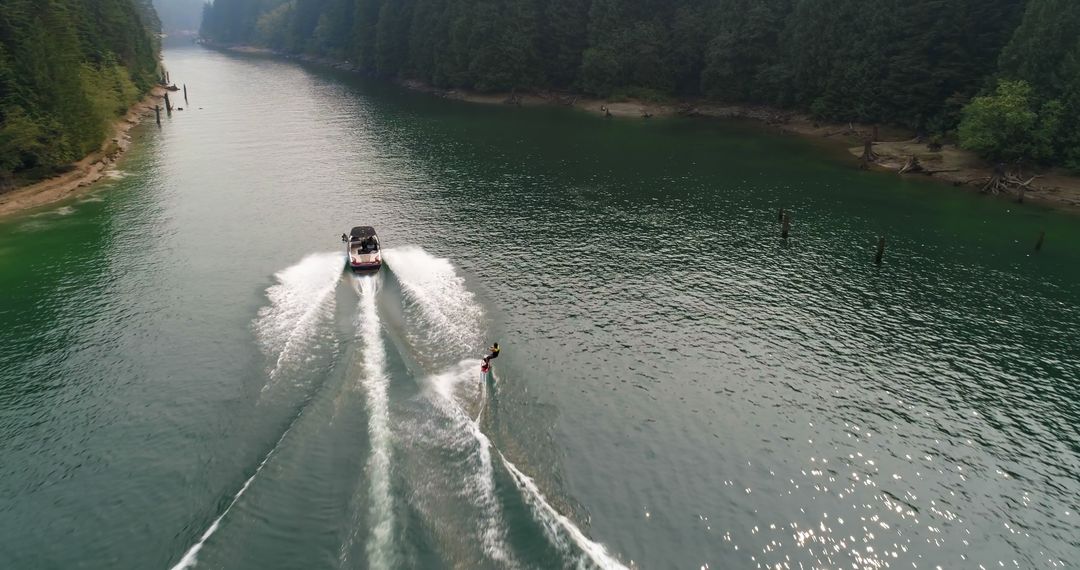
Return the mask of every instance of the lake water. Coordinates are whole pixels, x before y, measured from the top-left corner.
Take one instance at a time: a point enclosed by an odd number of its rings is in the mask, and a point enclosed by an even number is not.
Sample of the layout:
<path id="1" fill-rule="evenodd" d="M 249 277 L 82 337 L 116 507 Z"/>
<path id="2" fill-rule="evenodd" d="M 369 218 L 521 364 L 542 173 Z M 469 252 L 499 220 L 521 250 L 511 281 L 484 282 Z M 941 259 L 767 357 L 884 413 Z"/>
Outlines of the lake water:
<path id="1" fill-rule="evenodd" d="M 883 174 L 864 173 L 806 142 L 728 123 L 686 120 L 607 120 L 564 108 L 528 109 L 462 104 L 296 63 L 183 47 L 165 51 L 172 77 L 189 87 L 190 102 L 158 128 L 151 122 L 136 129 L 136 146 L 98 192 L 0 221 L 0 569 L 283 568 L 1066 568 L 1080 560 L 1080 238 L 1079 218 Z M 378 228 L 388 266 L 376 277 L 344 272 L 339 234 L 368 223 Z M 503 345 L 490 382 L 482 380 L 478 360 L 491 340 Z M 777 213 L 782 206 L 792 213 L 791 237 L 781 241 Z M 880 235 L 889 240 L 881 268 L 871 261 Z"/>

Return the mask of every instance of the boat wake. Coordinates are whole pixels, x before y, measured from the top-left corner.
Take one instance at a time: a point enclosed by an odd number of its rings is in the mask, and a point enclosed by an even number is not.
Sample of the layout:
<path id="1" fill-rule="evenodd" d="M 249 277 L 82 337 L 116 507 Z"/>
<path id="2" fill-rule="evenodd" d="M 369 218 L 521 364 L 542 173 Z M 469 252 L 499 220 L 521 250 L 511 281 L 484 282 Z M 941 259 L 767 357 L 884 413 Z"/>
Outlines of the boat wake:
<path id="1" fill-rule="evenodd" d="M 515 465 L 484 432 L 481 422 L 486 398 L 483 382 L 479 382 L 479 360 L 467 356 L 482 347 L 483 311 L 449 260 L 437 258 L 416 247 L 384 251 L 386 261 L 402 291 L 402 310 L 407 322 L 404 332 L 418 352 L 430 347 L 438 358 L 429 359 L 421 384 L 424 389 L 418 400 L 432 421 L 424 424 L 434 430 L 426 440 L 457 458 L 456 471 L 440 474 L 460 482 L 459 493 L 467 509 L 479 515 L 469 529 L 454 529 L 471 535 L 479 548 L 475 555 L 487 558 L 498 568 L 519 568 L 529 565 L 512 546 L 512 531 L 505 514 L 507 493 L 518 494 L 528 513 L 567 567 L 613 569 L 626 568 L 601 544 L 589 539 L 575 523 L 552 506 L 534 480 Z M 339 565 L 344 568 L 358 565 L 348 558 L 363 545 L 367 568 L 393 568 L 405 564 L 406 557 L 394 542 L 397 528 L 393 490 L 393 445 L 389 398 L 390 378 L 377 293 L 382 275 L 350 277 L 359 298 L 355 324 L 361 359 L 355 381 L 364 393 L 370 451 L 364 470 L 363 489 L 356 493 L 349 534 L 339 549 Z M 314 254 L 275 275 L 277 282 L 266 291 L 270 304 L 259 312 L 254 324 L 260 343 L 273 362 L 268 371 L 271 380 L 318 352 L 320 324 L 333 315 L 334 292 L 341 279 L 341 257 L 335 254 Z M 171 570 L 186 570 L 195 566 L 201 551 L 281 446 L 304 411 L 300 411 L 223 509 Z M 444 494 L 446 478 L 441 485 L 426 487 Z M 359 541 L 362 531 L 367 533 L 365 544 Z"/>
<path id="2" fill-rule="evenodd" d="M 254 328 L 262 349 L 274 361 L 268 370 L 269 382 L 263 387 L 264 392 L 272 383 L 274 379 L 292 363 L 301 362 L 310 355 L 319 319 L 329 316 L 333 309 L 333 293 L 339 281 L 342 270 L 341 255 L 322 253 L 308 255 L 299 262 L 275 274 L 276 283 L 267 289 L 268 305 L 259 311 L 254 322 Z M 285 430 L 224 508 L 171 570 L 184 570 L 195 566 L 200 552 L 208 541 L 218 530 L 223 520 L 249 489 L 254 481 L 278 450 L 303 413 L 303 408 L 291 420 Z"/>
<path id="3" fill-rule="evenodd" d="M 384 250 L 384 260 L 391 269 L 402 287 L 406 303 L 406 318 L 415 319 L 423 323 L 424 327 L 412 327 L 410 342 L 419 350 L 428 352 L 425 356 L 448 363 L 456 362 L 460 356 L 482 348 L 481 327 L 483 313 L 472 292 L 466 287 L 464 279 L 458 275 L 453 265 L 448 259 L 435 257 L 418 247 L 405 247 Z"/>
<path id="4" fill-rule="evenodd" d="M 508 568 L 517 565 L 507 547 L 507 534 L 496 490 L 494 455 L 499 456 L 499 464 L 505 469 L 551 544 L 579 568 L 626 569 L 603 545 L 591 540 L 567 517 L 551 506 L 533 479 L 526 475 L 497 449 L 481 428 L 480 415 L 471 418 L 463 401 L 483 397 L 482 389 L 477 388 L 480 360 L 464 358 L 451 365 L 446 371 L 431 375 L 425 382 L 435 405 L 451 422 L 447 429 L 467 433 L 471 441 L 475 471 L 467 476 L 466 489 L 472 501 L 485 515 L 481 536 L 485 554 Z M 409 328 L 429 331 L 427 341 L 451 346 L 459 357 L 481 347 L 482 310 L 449 260 L 433 257 L 422 249 L 412 247 L 385 251 L 385 258 L 405 293 L 406 309 L 415 309 L 413 317 L 421 319 L 420 326 Z"/>
<path id="5" fill-rule="evenodd" d="M 366 470 L 369 484 L 369 511 L 368 516 L 370 533 L 366 547 L 368 566 L 372 568 L 392 568 L 397 566 L 393 544 L 394 516 L 391 482 L 392 442 L 390 427 L 388 390 L 389 378 L 386 369 L 386 351 L 383 343 L 376 301 L 379 275 L 355 277 L 354 284 L 360 297 L 360 307 L 358 327 L 363 345 L 363 371 L 361 383 L 367 395 L 366 402 L 369 418 L 368 430 L 371 448 Z M 340 559 L 342 566 L 346 565 L 352 544 L 356 538 L 354 534 L 342 548 Z"/>
<path id="6" fill-rule="evenodd" d="M 466 474 L 465 491 L 469 498 L 483 515 L 479 531 L 484 553 L 503 567 L 516 568 L 520 566 L 509 552 L 501 508 L 496 496 L 494 473 L 491 451 L 493 447 L 488 437 L 483 433 L 477 420 L 471 419 L 455 396 L 463 388 L 476 386 L 476 376 L 480 360 L 464 360 L 447 372 L 430 377 L 426 382 L 432 389 L 432 401 L 451 423 L 449 429 L 458 434 L 466 433 L 469 441 L 461 442 L 471 446 L 469 460 L 473 469 L 470 473 Z"/>
<path id="7" fill-rule="evenodd" d="M 263 350 L 273 361 L 268 370 L 269 381 L 267 388 L 288 366 L 301 362 L 310 354 L 319 321 L 333 312 L 334 291 L 341 277 L 343 263 L 341 255 L 336 253 L 309 254 L 299 262 L 275 274 L 276 283 L 266 291 L 270 304 L 259 311 L 254 323 L 256 334 Z"/>
<path id="8" fill-rule="evenodd" d="M 258 465 L 255 470 L 243 484 L 239 490 L 231 499 L 228 505 L 213 521 L 209 527 L 205 530 L 196 543 L 187 550 L 178 563 L 171 567 L 171 570 L 185 570 L 194 567 L 197 563 L 197 557 L 209 538 L 215 534 L 219 528 L 222 521 L 249 488 L 256 477 L 263 469 L 280 446 L 299 418 L 299 414 L 293 420 L 270 450 Z"/>
<path id="9" fill-rule="evenodd" d="M 534 516 L 541 524 L 547 537 L 562 553 L 576 558 L 575 565 L 579 568 L 600 568 L 604 570 L 627 569 L 628 567 L 609 553 L 604 545 L 591 540 L 567 517 L 552 507 L 533 480 L 522 472 L 500 452 L 498 452 L 502 464 L 509 472 L 518 488 L 522 493 Z M 580 554 L 574 556 L 575 548 Z"/>

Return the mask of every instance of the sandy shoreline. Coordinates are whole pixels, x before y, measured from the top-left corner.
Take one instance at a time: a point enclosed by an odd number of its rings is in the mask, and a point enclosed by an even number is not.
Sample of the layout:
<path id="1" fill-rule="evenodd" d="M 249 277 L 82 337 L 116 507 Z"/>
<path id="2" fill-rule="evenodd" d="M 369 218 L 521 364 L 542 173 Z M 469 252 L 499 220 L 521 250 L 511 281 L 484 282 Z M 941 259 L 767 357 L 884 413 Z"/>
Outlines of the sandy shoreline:
<path id="1" fill-rule="evenodd" d="M 903 174 L 899 176 L 930 179 L 978 193 L 993 173 L 993 166 L 971 152 L 949 145 L 937 150 L 931 150 L 927 144 L 910 139 L 875 142 L 872 148 L 878 157 L 873 166 L 899 173 L 913 156 L 927 172 Z M 1027 172 L 1019 177 L 1025 179 L 1035 177 L 1029 190 L 1024 193 L 1023 199 L 1025 203 L 1036 203 L 1080 214 L 1080 178 L 1060 168 Z M 1017 202 L 1019 197 L 1017 193 L 996 193 L 995 198 Z M 849 152 L 855 157 L 862 157 L 864 150 L 863 145 L 849 147 Z"/>
<path id="2" fill-rule="evenodd" d="M 93 184 L 105 176 L 108 169 L 131 145 L 129 131 L 148 116 L 153 115 L 155 105 L 161 105 L 165 91 L 163 87 L 155 86 L 146 97 L 131 107 L 125 115 L 114 122 L 110 134 L 99 148 L 79 161 L 72 164 L 73 169 L 48 179 L 14 189 L 0 194 L 0 218 L 17 212 L 41 206 L 83 193 L 89 190 Z"/>

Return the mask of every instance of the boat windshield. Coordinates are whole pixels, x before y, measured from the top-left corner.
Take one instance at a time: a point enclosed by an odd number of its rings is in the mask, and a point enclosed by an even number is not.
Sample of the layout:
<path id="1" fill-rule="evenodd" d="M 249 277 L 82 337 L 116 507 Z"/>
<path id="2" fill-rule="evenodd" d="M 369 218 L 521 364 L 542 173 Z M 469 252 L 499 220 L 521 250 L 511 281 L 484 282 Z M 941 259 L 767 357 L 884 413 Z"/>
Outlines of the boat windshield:
<path id="1" fill-rule="evenodd" d="M 359 240 L 353 240 L 351 244 L 351 249 L 355 252 L 363 254 L 374 253 L 379 251 L 379 245 L 377 240 L 373 237 Z"/>

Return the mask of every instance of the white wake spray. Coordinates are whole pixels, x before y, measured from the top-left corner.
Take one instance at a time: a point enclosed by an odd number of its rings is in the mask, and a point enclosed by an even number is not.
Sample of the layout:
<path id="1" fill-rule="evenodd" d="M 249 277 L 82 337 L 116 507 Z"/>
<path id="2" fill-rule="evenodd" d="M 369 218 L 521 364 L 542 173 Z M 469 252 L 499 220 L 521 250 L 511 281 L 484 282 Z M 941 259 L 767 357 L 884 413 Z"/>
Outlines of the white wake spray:
<path id="1" fill-rule="evenodd" d="M 405 247 L 384 250 L 384 258 L 403 288 L 404 298 L 420 309 L 425 324 L 424 331 L 427 336 L 419 346 L 438 347 L 457 356 L 477 349 L 484 343 L 480 336 L 483 313 L 472 292 L 467 289 L 465 282 L 448 259 L 434 257 L 421 248 L 413 247 Z"/>
<path id="2" fill-rule="evenodd" d="M 276 360 L 268 372 L 271 383 L 286 366 L 303 358 L 317 328 L 318 321 L 333 311 L 333 293 L 341 277 L 344 262 L 341 254 L 331 253 L 322 253 L 307 255 L 298 263 L 275 274 L 276 283 L 266 291 L 270 304 L 259 311 L 254 326 L 259 341 L 265 353 Z"/>
<path id="3" fill-rule="evenodd" d="M 475 448 L 470 460 L 477 465 L 472 473 L 465 474 L 466 492 L 471 500 L 484 515 L 479 530 L 484 553 L 503 567 L 516 568 L 520 566 L 510 553 L 500 505 L 495 494 L 495 484 L 490 441 L 480 428 L 478 421 L 470 418 L 455 397 L 455 393 L 460 386 L 472 385 L 476 382 L 480 360 L 464 360 L 451 370 L 431 377 L 428 381 L 434 392 L 433 402 L 452 422 L 451 429 L 468 433 L 472 438 Z"/>
<path id="4" fill-rule="evenodd" d="M 476 381 L 479 370 L 479 360 L 463 360 L 446 372 L 432 376 L 429 380 L 437 404 L 453 421 L 455 429 L 462 429 L 470 433 L 475 441 L 479 469 L 468 479 L 468 488 L 473 501 L 487 516 L 482 532 L 485 553 L 495 560 L 508 565 L 513 563 L 506 546 L 506 534 L 498 501 L 496 496 L 492 450 L 496 452 L 551 543 L 568 557 L 575 558 L 579 568 L 626 569 L 624 565 L 611 555 L 603 545 L 590 540 L 573 522 L 550 505 L 533 480 L 524 474 L 497 449 L 482 431 L 477 419 L 471 418 L 454 395 L 458 387 Z M 435 257 L 420 248 L 408 247 L 384 251 L 384 257 L 405 291 L 405 298 L 418 306 L 432 335 L 428 342 L 451 344 L 459 355 L 475 349 L 482 342 L 481 335 L 482 310 L 449 260 Z"/>
<path id="5" fill-rule="evenodd" d="M 498 452 L 503 465 L 509 471 L 517 486 L 522 492 L 526 502 L 530 507 L 535 517 L 541 524 L 547 537 L 558 549 L 566 554 L 573 553 L 567 538 L 581 553 L 576 562 L 578 568 L 600 568 L 604 570 L 627 569 L 629 568 L 609 553 L 604 545 L 591 540 L 568 518 L 557 511 L 546 499 L 533 480 L 522 472 L 500 452 Z"/>
<path id="6" fill-rule="evenodd" d="M 394 518 L 390 475 L 392 443 L 390 429 L 388 393 L 389 379 L 386 370 L 386 354 L 381 335 L 381 330 L 376 303 L 376 277 L 359 277 L 360 306 L 360 330 L 364 345 L 363 354 L 364 365 L 362 385 L 367 393 L 367 405 L 369 417 L 368 431 L 371 442 L 371 451 L 367 468 L 370 485 L 370 535 L 367 545 L 369 568 L 391 568 L 395 566 L 393 543 Z"/>
<path id="7" fill-rule="evenodd" d="M 299 262 L 275 274 L 276 283 L 266 290 L 270 305 L 260 309 L 254 323 L 255 331 L 264 351 L 275 358 L 275 363 L 268 372 L 271 380 L 292 360 L 300 357 L 313 334 L 319 317 L 333 309 L 332 294 L 341 276 L 343 261 L 340 254 L 322 253 L 308 255 Z M 226 507 L 188 550 L 172 570 L 185 570 L 196 566 L 199 553 L 210 537 L 216 533 L 225 517 L 243 496 L 280 446 L 298 419 L 298 415 L 232 498 Z"/>

